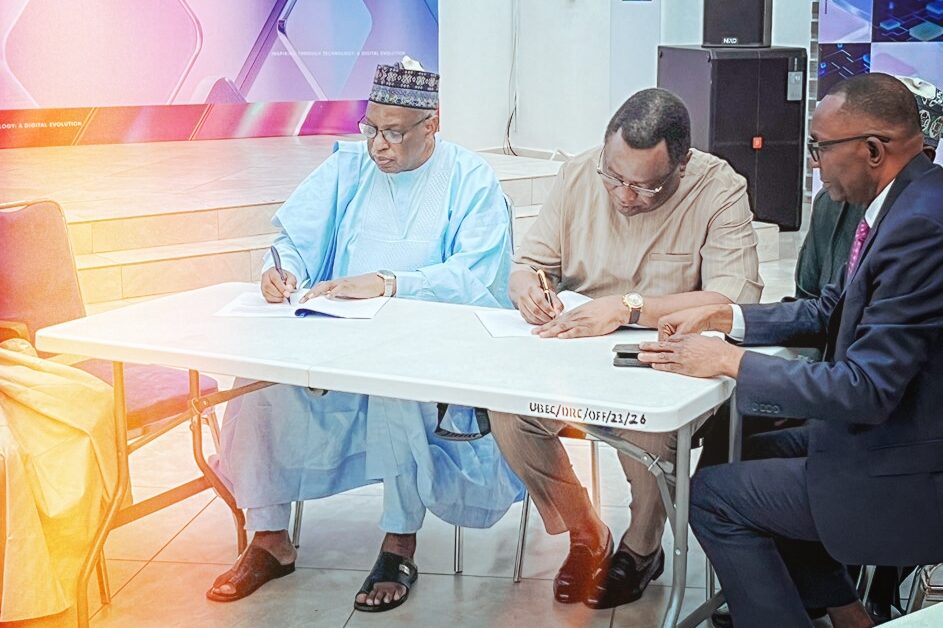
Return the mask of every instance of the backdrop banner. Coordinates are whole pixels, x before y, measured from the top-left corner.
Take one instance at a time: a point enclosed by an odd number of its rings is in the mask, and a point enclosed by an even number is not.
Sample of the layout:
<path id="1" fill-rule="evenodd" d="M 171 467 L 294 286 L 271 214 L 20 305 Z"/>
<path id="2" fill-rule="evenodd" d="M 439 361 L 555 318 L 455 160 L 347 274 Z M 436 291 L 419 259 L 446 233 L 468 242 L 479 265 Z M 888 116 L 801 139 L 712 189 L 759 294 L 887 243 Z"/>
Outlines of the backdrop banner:
<path id="1" fill-rule="evenodd" d="M 438 0 L 86 0 L 1 0 L 0 5 L 0 148 L 17 147 L 349 133 L 356 133 L 377 64 L 397 63 L 406 53 L 432 71 L 438 71 Z"/>

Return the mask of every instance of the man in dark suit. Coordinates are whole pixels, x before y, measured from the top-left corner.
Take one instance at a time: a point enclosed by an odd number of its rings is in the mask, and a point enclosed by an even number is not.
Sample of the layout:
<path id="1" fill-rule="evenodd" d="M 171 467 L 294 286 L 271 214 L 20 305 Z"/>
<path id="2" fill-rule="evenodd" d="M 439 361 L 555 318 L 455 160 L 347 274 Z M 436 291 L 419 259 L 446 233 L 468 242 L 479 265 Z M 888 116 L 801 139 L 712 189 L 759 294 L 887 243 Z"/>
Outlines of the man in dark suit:
<path id="1" fill-rule="evenodd" d="M 863 205 L 833 200 L 826 190 L 821 190 L 813 201 L 809 229 L 798 255 L 795 274 L 795 298 L 817 298 L 826 285 L 836 282 L 843 272 L 853 242 L 856 229 L 867 207 Z M 928 82 L 916 77 L 898 77 L 912 93 L 917 103 L 924 140 L 924 152 L 931 161 L 935 160 L 943 124 L 943 91 Z"/>
<path id="2" fill-rule="evenodd" d="M 661 321 L 665 340 L 644 345 L 639 358 L 660 370 L 702 377 L 725 375 L 737 378 L 737 406 L 743 414 L 810 420 L 803 438 L 783 443 L 783 457 L 710 467 L 699 472 L 692 485 L 691 525 L 721 579 L 736 628 L 810 625 L 804 605 L 826 607 L 835 627 L 872 625 L 842 564 L 909 565 L 943 561 L 943 387 L 943 203 L 943 170 L 924 156 L 919 116 L 913 96 L 901 82 L 886 74 L 861 75 L 834 86 L 813 113 L 809 149 L 830 197 L 869 207 L 857 228 L 845 274 L 816 299 L 751 306 L 708 306 L 672 314 Z M 747 345 L 826 345 L 823 362 L 816 363 L 765 356 L 695 332 L 719 330 Z M 782 541 L 806 543 L 805 552 L 780 553 Z"/>
<path id="3" fill-rule="evenodd" d="M 836 201 L 823 189 L 815 196 L 808 232 L 799 252 L 795 274 L 795 298 L 818 298 L 826 285 L 837 282 L 844 273 L 858 224 L 865 214 L 867 205 Z M 931 161 L 935 160 L 943 124 L 943 90 L 917 77 L 898 77 L 912 93 L 917 104 L 924 144 L 923 151 Z M 784 419 L 749 417 L 743 424 L 743 459 L 786 457 L 782 447 L 789 440 L 771 435 L 771 431 L 795 427 L 803 421 Z M 912 572 L 912 568 L 878 566 L 874 574 L 867 601 L 867 608 L 876 624 L 884 623 L 892 618 L 892 606 L 899 606 L 897 591 L 902 580 Z M 706 436 L 698 465 L 702 468 L 727 461 L 729 423 L 726 413 L 719 412 Z M 732 623 L 726 607 L 713 613 L 711 620 L 715 628 L 729 628 Z M 809 609 L 811 617 L 825 615 L 825 609 Z M 816 347 L 808 354 L 819 357 L 821 347 Z M 856 577 L 857 567 L 852 567 L 852 577 Z M 796 438 L 803 438 L 804 434 L 797 431 Z"/>

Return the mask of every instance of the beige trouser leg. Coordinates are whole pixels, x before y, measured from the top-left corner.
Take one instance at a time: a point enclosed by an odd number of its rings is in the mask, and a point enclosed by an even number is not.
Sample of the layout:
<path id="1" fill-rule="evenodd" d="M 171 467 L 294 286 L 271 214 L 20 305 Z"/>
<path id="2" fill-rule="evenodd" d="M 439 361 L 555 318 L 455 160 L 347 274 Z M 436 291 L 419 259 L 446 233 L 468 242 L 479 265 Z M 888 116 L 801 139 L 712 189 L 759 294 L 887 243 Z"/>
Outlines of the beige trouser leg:
<path id="1" fill-rule="evenodd" d="M 591 516 L 592 506 L 586 491 L 578 481 L 558 434 L 566 425 L 561 422 L 534 417 L 495 412 L 490 412 L 492 432 L 510 466 L 524 482 L 544 522 L 548 533 L 555 534 L 582 527 Z M 631 519 L 629 528 L 623 540 L 631 550 L 641 555 L 648 555 L 659 547 L 666 520 L 666 514 L 655 479 L 645 465 L 619 454 L 627 480 L 632 484 Z M 624 431 L 624 438 L 653 455 L 674 462 L 676 435 Z"/>
<path id="2" fill-rule="evenodd" d="M 525 484 L 543 520 L 548 534 L 559 534 L 566 531 L 583 527 L 592 515 L 592 505 L 585 488 L 581 485 L 574 472 L 568 456 L 557 434 L 565 427 L 564 423 L 527 416 L 496 412 L 489 412 L 493 434 L 503 454 L 511 467 Z"/>
<path id="3" fill-rule="evenodd" d="M 630 525 L 622 540 L 623 544 L 640 556 L 648 556 L 660 547 L 666 521 L 666 511 L 660 494 L 655 476 L 640 462 L 620 453 L 619 458 L 626 477 L 631 486 L 632 498 L 630 504 Z M 623 439 L 641 448 L 656 457 L 674 463 L 675 459 L 677 438 L 676 433 L 655 433 L 624 431 Z"/>

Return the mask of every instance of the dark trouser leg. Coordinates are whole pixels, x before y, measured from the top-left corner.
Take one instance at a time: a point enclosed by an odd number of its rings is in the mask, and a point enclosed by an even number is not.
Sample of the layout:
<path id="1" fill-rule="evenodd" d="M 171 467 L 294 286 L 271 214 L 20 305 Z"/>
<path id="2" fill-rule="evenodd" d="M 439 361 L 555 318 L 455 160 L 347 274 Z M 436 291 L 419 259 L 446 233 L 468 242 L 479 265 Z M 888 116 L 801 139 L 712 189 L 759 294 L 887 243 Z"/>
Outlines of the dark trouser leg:
<path id="1" fill-rule="evenodd" d="M 831 559 L 821 544 L 811 516 L 806 487 L 805 458 L 751 461 L 717 466 L 702 470 L 693 479 L 690 524 L 717 572 L 730 607 L 734 623 L 739 628 L 778 626 L 809 626 L 810 622 L 797 586 L 777 542 L 786 538 L 805 542 L 802 562 L 792 564 L 801 571 L 802 579 L 815 584 L 815 590 L 823 606 L 836 607 L 852 603 L 858 598 L 844 566 Z"/>
<path id="2" fill-rule="evenodd" d="M 742 460 L 758 460 L 774 458 L 796 458 L 805 457 L 808 452 L 808 429 L 804 426 L 780 429 L 753 434 L 744 440 Z"/>
<path id="3" fill-rule="evenodd" d="M 830 569 L 835 562 L 827 553 L 823 556 L 819 542 L 809 542 L 792 539 L 777 539 L 777 545 L 806 608 L 824 612 L 828 600 L 822 598 L 815 576 L 821 569 Z M 743 460 L 759 460 L 777 458 L 801 458 L 806 456 L 808 451 L 808 431 L 804 425 L 790 428 L 779 428 L 754 434 L 745 440 L 743 448 Z"/>
<path id="4" fill-rule="evenodd" d="M 891 607 L 900 608 L 899 587 L 910 575 L 916 567 L 876 566 L 870 588 L 866 606 L 874 618 L 891 618 Z M 853 580 L 857 581 L 861 572 L 861 565 L 849 566 L 849 572 Z"/>
<path id="5" fill-rule="evenodd" d="M 728 459 L 729 427 L 729 405 L 725 404 L 719 408 L 714 416 L 710 418 L 705 430 L 703 447 L 697 468 L 701 469 L 718 464 L 726 463 Z M 795 421 L 786 421 L 770 419 L 765 417 L 743 416 L 742 431 L 744 447 L 741 459 L 748 459 L 748 444 L 750 439 L 756 435 L 779 432 L 781 430 L 795 426 Z M 754 456 L 758 457 L 789 457 L 787 456 Z"/>
<path id="6" fill-rule="evenodd" d="M 873 603 L 885 606 L 897 605 L 899 601 L 898 591 L 900 586 L 907 577 L 914 571 L 915 567 L 910 566 L 906 567 L 877 566 L 870 591 L 870 599 Z"/>

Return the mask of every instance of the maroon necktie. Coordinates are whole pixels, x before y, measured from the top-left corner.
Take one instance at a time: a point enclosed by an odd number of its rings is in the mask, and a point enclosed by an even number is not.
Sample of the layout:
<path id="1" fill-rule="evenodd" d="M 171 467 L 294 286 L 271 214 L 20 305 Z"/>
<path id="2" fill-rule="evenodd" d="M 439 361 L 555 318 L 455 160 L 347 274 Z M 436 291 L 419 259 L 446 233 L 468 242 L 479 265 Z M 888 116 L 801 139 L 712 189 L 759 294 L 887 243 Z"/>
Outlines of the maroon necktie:
<path id="1" fill-rule="evenodd" d="M 846 282 L 850 280 L 856 269 L 860 261 L 864 243 L 870 231 L 870 227 L 863 217 L 857 227 L 855 234 L 848 261 L 847 268 Z"/>

